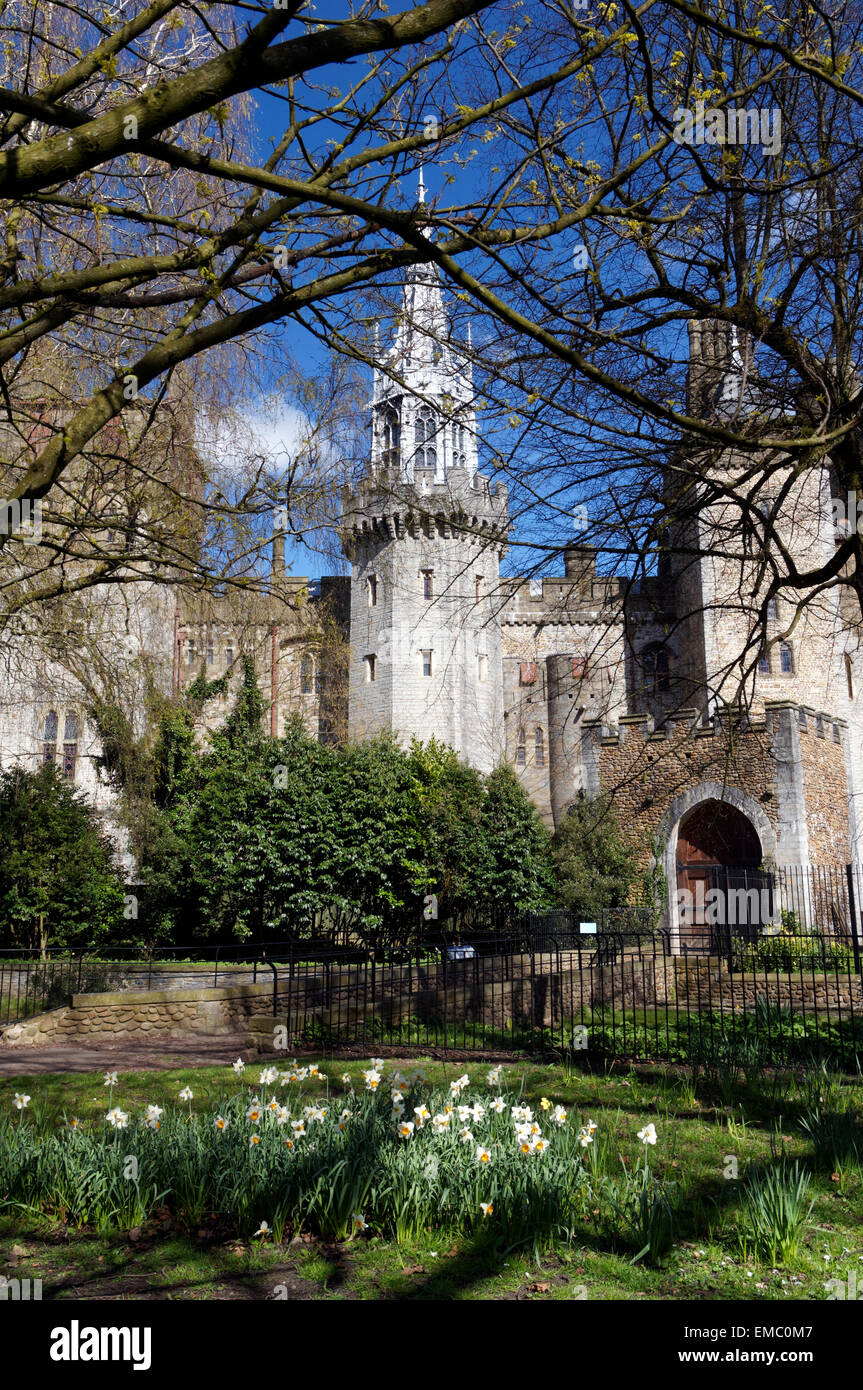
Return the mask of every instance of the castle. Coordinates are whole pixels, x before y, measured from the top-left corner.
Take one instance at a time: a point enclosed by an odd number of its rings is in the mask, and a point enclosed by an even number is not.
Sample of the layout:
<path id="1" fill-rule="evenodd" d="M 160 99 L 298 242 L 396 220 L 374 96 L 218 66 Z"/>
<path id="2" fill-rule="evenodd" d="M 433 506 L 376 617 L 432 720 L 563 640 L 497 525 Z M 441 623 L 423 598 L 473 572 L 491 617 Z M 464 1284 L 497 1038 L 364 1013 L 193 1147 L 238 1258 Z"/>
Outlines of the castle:
<path id="1" fill-rule="evenodd" d="M 857 624 L 833 588 L 797 610 L 781 596 L 764 603 L 754 580 L 759 557 L 730 518 L 734 497 L 669 519 L 657 574 L 638 583 L 598 572 L 597 551 L 576 539 L 562 547 L 563 573 L 537 581 L 500 574 L 511 528 L 507 486 L 480 473 L 470 350 L 451 345 L 443 292 L 434 266 L 408 272 L 397 333 L 374 373 L 369 466 L 363 477 L 341 491 L 340 537 L 351 573 L 311 584 L 285 574 L 283 535 L 274 536 L 271 580 L 254 600 L 176 598 L 169 616 L 164 591 L 132 602 L 133 640 L 150 646 L 175 694 L 203 672 L 210 678 L 238 671 L 241 654 L 254 657 L 274 736 L 295 712 L 318 737 L 362 739 L 392 730 L 402 743 L 435 736 L 485 772 L 503 760 L 511 764 L 548 825 L 556 826 L 577 796 L 611 795 L 624 825 L 664 867 L 673 919 L 676 889 L 695 885 L 708 867 L 858 866 L 863 834 L 863 752 Z M 101 806 L 111 805 L 92 764 L 99 742 L 74 683 L 49 664 L 16 689 L 16 717 L 0 688 L 0 754 L 4 763 L 55 757 Z M 759 507 L 801 568 L 831 555 L 836 540 L 828 467 L 797 475 L 779 462 Z M 690 404 L 738 414 L 751 388 L 741 347 L 721 324 L 690 323 Z M 228 696 L 212 700 L 202 716 L 211 726 L 224 716 Z M 740 533 L 738 548 L 717 541 Z"/>

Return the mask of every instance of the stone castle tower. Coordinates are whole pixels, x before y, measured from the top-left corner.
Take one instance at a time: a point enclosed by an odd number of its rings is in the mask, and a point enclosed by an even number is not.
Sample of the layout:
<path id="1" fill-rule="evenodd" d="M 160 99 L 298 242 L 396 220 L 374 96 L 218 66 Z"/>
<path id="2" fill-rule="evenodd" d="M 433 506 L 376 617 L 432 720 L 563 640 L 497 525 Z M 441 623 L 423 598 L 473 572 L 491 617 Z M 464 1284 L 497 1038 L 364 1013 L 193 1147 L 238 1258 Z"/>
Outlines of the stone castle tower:
<path id="1" fill-rule="evenodd" d="M 351 566 L 349 736 L 362 739 L 391 729 L 402 739 L 438 737 L 481 770 L 488 771 L 503 757 L 503 682 L 498 573 L 509 530 L 507 489 L 478 473 L 473 381 L 470 361 L 451 346 L 442 293 L 435 267 L 424 266 L 408 273 L 396 339 L 384 359 L 388 372 L 375 370 L 372 409 L 372 447 L 369 473 L 342 495 L 342 542 Z"/>

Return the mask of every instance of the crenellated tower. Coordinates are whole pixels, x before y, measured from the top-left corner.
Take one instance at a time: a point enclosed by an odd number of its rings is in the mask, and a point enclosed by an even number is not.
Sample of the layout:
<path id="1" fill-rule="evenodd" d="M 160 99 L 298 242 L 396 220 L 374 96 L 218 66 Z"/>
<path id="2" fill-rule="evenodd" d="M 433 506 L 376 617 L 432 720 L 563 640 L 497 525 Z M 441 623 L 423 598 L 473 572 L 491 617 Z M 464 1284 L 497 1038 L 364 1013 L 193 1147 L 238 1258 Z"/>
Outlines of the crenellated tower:
<path id="1" fill-rule="evenodd" d="M 508 490 L 478 472 L 473 380 L 469 360 L 452 346 L 440 282 L 433 266 L 408 272 L 395 339 L 373 381 L 371 467 L 355 488 L 343 488 L 341 538 L 351 566 L 351 652 L 349 698 L 349 737 L 364 738 L 392 730 L 404 745 L 412 738 L 440 738 L 480 770 L 492 769 L 504 753 L 503 682 L 498 588 L 500 563 L 509 535 Z"/>

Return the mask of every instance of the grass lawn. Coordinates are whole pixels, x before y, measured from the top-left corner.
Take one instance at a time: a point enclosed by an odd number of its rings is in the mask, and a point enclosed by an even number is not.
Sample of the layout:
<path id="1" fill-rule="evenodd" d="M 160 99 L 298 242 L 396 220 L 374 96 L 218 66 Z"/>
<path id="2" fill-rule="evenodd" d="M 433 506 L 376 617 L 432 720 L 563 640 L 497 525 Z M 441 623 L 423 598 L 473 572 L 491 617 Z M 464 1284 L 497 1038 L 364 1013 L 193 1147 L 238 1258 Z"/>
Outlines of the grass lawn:
<path id="1" fill-rule="evenodd" d="M 282 1243 L 239 1236 L 229 1213 L 205 1213 L 197 1225 L 186 1224 L 167 1199 L 142 1226 L 128 1230 L 79 1228 L 57 1213 L 13 1207 L 0 1187 L 0 1275 L 43 1280 L 43 1299 L 471 1299 L 826 1300 L 826 1280 L 846 1280 L 853 1269 L 863 1287 L 863 1148 L 854 1152 L 863 1088 L 859 1079 L 822 1071 L 817 1065 L 744 1079 L 727 1075 L 693 1078 L 691 1069 L 644 1065 L 590 1073 L 520 1062 L 505 1068 L 505 1085 L 539 1113 L 542 1099 L 564 1106 L 578 1124 L 594 1121 L 613 1163 L 630 1169 L 642 1150 L 634 1135 L 652 1121 L 658 1138 L 649 1155 L 651 1169 L 674 1197 L 673 1243 L 660 1262 L 634 1261 L 635 1249 L 586 1216 L 580 1233 L 541 1255 L 493 1241 L 486 1231 L 453 1239 L 431 1229 L 399 1242 L 390 1230 L 370 1229 L 346 1241 L 318 1238 L 310 1230 L 286 1230 Z M 112 1094 L 100 1073 L 6 1078 L 0 1081 L 0 1111 L 10 1112 L 16 1091 L 31 1095 L 26 1118 L 50 1131 L 71 1118 L 101 1124 L 111 1102 L 136 1116 L 148 1104 L 177 1108 L 180 1089 L 192 1088 L 192 1110 L 217 1111 L 243 1090 L 249 1098 L 258 1090 L 259 1066 L 250 1064 L 242 1080 L 228 1067 L 122 1074 Z M 795 1254 L 781 1263 L 759 1257 L 746 1235 L 745 1178 L 753 1167 L 798 1159 L 812 1175 L 807 1200 L 815 1199 Z M 340 1104 L 349 1090 L 340 1078 L 348 1072 L 360 1092 L 364 1062 L 321 1061 L 321 1079 L 304 1083 L 304 1100 L 327 1097 Z M 444 1086 L 465 1072 L 483 1087 L 489 1063 L 447 1064 L 419 1059 L 431 1083 Z M 800 1123 L 812 1114 L 844 1116 L 841 1146 L 806 1132 Z M 387 1061 L 387 1070 L 416 1063 Z"/>

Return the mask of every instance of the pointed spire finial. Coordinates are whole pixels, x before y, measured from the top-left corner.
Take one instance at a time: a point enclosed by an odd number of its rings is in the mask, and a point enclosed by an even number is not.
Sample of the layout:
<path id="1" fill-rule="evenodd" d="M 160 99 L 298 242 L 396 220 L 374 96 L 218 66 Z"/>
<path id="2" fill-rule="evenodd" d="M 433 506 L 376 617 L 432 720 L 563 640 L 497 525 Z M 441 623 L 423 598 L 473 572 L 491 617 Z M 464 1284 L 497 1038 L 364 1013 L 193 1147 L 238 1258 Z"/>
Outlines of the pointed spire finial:
<path id="1" fill-rule="evenodd" d="M 425 204 L 425 197 L 426 191 L 423 174 L 423 167 L 421 163 L 419 168 L 418 181 L 418 204 L 422 206 Z"/>

